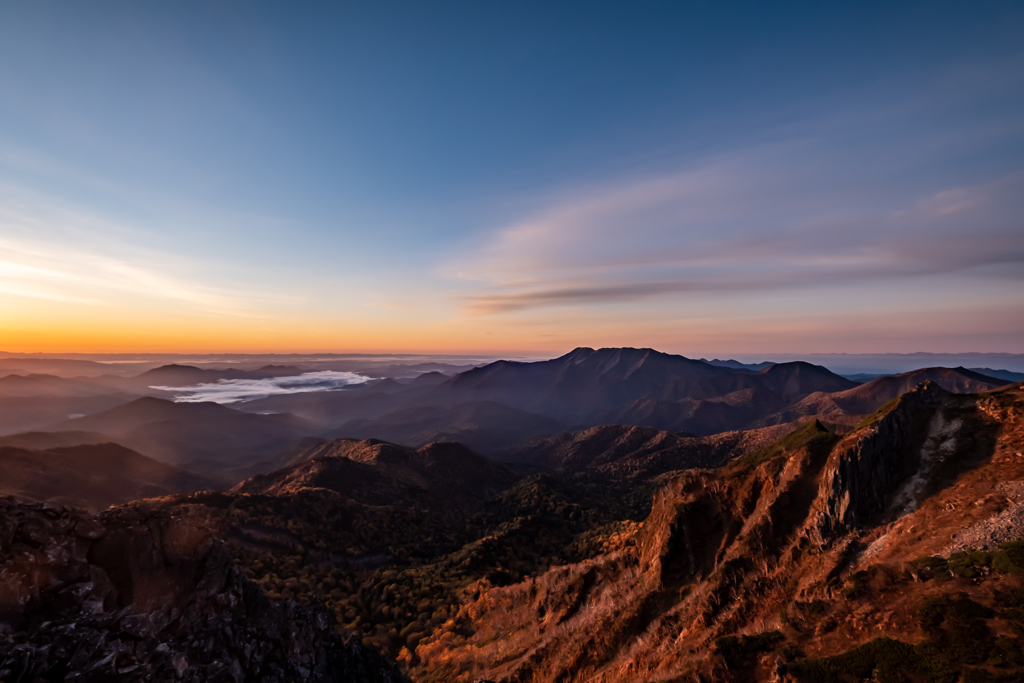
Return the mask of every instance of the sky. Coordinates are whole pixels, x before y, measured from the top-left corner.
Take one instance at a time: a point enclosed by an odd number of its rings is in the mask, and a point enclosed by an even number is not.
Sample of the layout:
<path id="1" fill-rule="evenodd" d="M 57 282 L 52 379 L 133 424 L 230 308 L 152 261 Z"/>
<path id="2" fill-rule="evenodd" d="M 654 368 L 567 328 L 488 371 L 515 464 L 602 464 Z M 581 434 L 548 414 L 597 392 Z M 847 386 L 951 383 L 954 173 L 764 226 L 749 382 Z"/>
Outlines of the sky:
<path id="1" fill-rule="evenodd" d="M 1019 2 L 406 2 L 56 2 L 0 3 L 0 349 L 10 352 L 368 352 L 557 355 L 578 346 L 646 346 L 697 357 L 782 353 L 1024 352 L 1024 6 Z"/>

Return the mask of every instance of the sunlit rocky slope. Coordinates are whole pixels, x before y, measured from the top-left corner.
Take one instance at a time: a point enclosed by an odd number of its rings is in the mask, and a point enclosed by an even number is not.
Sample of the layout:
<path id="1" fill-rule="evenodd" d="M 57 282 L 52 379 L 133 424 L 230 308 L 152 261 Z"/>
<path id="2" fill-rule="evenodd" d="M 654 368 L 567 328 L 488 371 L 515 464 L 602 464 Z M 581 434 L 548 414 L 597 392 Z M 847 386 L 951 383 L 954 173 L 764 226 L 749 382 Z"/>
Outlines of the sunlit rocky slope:
<path id="1" fill-rule="evenodd" d="M 652 512 L 635 533 L 631 547 L 503 587 L 478 583 L 465 592 L 457 615 L 405 657 L 420 680 L 472 680 L 478 677 L 509 681 L 796 680 L 1020 680 L 1024 673 L 1024 545 L 1018 542 L 1024 535 L 1024 403 L 1020 389 L 972 397 L 953 396 L 926 382 L 841 437 L 813 421 L 766 450 L 755 452 L 717 470 L 696 470 L 676 476 L 657 493 Z"/>

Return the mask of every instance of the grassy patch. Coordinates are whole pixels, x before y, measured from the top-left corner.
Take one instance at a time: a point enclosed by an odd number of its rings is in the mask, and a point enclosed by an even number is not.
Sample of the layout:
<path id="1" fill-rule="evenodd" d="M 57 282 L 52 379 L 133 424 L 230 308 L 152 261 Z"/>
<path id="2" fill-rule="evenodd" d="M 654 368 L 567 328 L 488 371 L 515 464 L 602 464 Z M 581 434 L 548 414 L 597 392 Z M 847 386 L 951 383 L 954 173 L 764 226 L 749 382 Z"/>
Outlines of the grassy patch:
<path id="1" fill-rule="evenodd" d="M 944 580 L 953 576 L 972 579 L 985 575 L 989 570 L 1005 574 L 1024 575 L 1024 541 L 1004 542 L 996 551 L 969 551 L 952 553 L 947 560 L 937 556 L 919 558 L 908 563 L 919 580 L 926 581 L 931 579 Z"/>
<path id="2" fill-rule="evenodd" d="M 999 550 L 992 554 L 991 564 L 993 569 L 1004 573 L 1015 574 L 1024 574 L 1024 541 L 1015 541 L 1002 544 Z"/>
<path id="3" fill-rule="evenodd" d="M 748 471 L 765 462 L 770 461 L 784 454 L 804 447 L 813 448 L 830 448 L 839 438 L 825 427 L 820 421 L 813 419 L 787 435 L 770 445 L 747 454 L 734 462 L 733 467 L 740 472 Z"/>
<path id="4" fill-rule="evenodd" d="M 873 413 L 860 422 L 854 429 L 854 431 L 862 429 L 871 425 L 877 422 L 881 419 L 896 405 L 899 400 L 899 396 L 889 401 Z"/>
<path id="5" fill-rule="evenodd" d="M 934 579 L 941 581 L 951 578 L 950 569 L 949 571 L 947 560 L 938 556 L 928 556 L 915 559 L 909 563 L 913 575 L 920 581 L 928 581 Z"/>

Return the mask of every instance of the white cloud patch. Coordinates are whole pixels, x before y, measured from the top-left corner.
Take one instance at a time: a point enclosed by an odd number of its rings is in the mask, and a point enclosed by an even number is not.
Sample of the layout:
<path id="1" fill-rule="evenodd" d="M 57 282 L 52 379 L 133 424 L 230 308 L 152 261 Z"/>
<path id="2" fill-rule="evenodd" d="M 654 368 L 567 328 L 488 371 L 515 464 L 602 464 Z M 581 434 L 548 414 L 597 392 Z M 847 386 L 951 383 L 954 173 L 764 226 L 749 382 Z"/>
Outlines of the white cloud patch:
<path id="1" fill-rule="evenodd" d="M 264 398 L 274 395 L 334 391 L 350 385 L 363 383 L 371 379 L 357 373 L 337 371 L 316 371 L 293 376 L 259 379 L 244 379 L 226 380 L 183 387 L 153 386 L 149 388 L 175 393 L 174 402 L 190 403 L 195 402 L 213 402 L 221 404 L 235 403 Z"/>

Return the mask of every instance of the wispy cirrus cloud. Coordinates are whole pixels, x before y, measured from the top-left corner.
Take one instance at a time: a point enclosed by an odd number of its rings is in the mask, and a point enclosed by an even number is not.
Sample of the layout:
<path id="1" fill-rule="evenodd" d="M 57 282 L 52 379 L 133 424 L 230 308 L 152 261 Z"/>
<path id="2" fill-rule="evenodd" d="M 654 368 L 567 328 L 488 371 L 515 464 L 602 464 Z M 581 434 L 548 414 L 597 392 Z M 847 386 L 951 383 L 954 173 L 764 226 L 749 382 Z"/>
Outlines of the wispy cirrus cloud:
<path id="1" fill-rule="evenodd" d="M 647 299 L 774 290 L 795 290 L 829 286 L 855 287 L 860 281 L 986 271 L 1017 277 L 1024 275 L 1024 173 L 1014 173 L 980 185 L 943 188 L 930 192 L 895 191 L 882 182 L 845 188 L 817 179 L 829 175 L 820 152 L 804 142 L 753 150 L 714 160 L 688 171 L 584 191 L 527 219 L 496 231 L 487 245 L 458 259 L 448 270 L 475 284 L 458 298 L 464 311 L 476 316 L 561 306 L 623 304 Z"/>
<path id="2" fill-rule="evenodd" d="M 90 212 L 70 207 L 0 187 L 0 283 L 0 295 L 101 307 L 132 307 L 143 306 L 180 309 L 193 314 L 245 316 L 255 315 L 269 302 L 280 300 L 278 296 L 239 290 L 208 283 L 209 272 L 201 272 L 194 260 L 187 260 L 173 253 L 140 245 L 139 231 Z"/>
<path id="3" fill-rule="evenodd" d="M 834 96 L 817 111 L 801 110 L 773 129 L 760 131 L 760 143 L 731 148 L 720 140 L 719 151 L 679 161 L 676 167 L 574 188 L 490 232 L 487 238 L 454 255 L 441 273 L 461 282 L 454 298 L 467 315 L 482 316 L 581 306 L 627 306 L 650 301 L 652 314 L 673 315 L 673 305 L 714 297 L 723 301 L 760 292 L 784 292 L 787 305 L 803 293 L 823 288 L 840 288 L 839 301 L 855 302 L 867 283 L 929 280 L 937 306 L 969 278 L 976 284 L 987 277 L 992 291 L 1024 277 L 1024 166 L 1012 155 L 1024 138 L 1020 117 L 1023 52 L 1003 58 L 954 66 L 928 78 L 874 83 Z"/>

